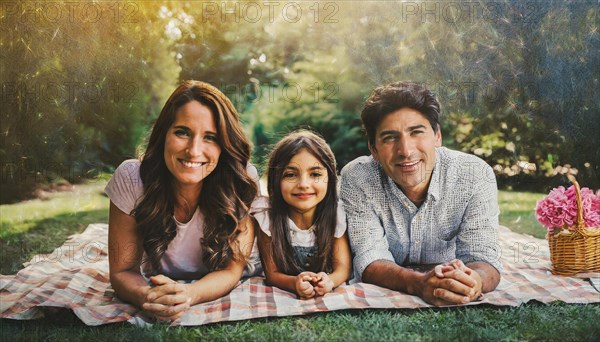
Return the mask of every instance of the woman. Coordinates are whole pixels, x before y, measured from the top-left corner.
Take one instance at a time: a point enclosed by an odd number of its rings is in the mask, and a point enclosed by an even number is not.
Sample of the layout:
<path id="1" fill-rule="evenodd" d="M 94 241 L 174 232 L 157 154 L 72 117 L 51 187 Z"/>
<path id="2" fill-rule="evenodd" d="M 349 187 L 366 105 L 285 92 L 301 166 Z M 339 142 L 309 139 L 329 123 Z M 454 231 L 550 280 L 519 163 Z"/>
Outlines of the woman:
<path id="1" fill-rule="evenodd" d="M 163 320 L 176 320 L 191 305 L 213 300 L 227 294 L 240 280 L 254 241 L 253 227 L 248 215 L 250 204 L 257 194 L 256 175 L 249 175 L 246 168 L 250 155 L 250 145 L 241 128 L 236 110 L 226 96 L 209 84 L 196 81 L 185 81 L 177 88 L 167 101 L 154 126 L 145 152 L 141 160 L 128 160 L 121 164 L 106 187 L 106 192 L 111 199 L 109 225 L 109 259 L 111 284 L 120 298 L 141 308 L 156 318 Z M 184 285 L 175 281 L 200 279 Z"/>

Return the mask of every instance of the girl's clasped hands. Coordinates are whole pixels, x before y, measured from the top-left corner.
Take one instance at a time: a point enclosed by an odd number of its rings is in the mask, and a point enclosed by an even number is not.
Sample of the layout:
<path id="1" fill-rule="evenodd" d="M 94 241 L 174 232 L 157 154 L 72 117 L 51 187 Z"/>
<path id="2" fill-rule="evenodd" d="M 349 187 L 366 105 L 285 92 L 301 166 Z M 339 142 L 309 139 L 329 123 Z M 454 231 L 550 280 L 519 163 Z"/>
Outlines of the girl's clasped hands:
<path id="1" fill-rule="evenodd" d="M 316 296 L 321 296 L 332 291 L 334 287 L 334 283 L 329 277 L 327 273 L 323 272 L 316 273 L 312 272 L 301 272 L 296 278 L 296 292 L 299 296 L 301 298 L 305 299 L 312 298 Z"/>

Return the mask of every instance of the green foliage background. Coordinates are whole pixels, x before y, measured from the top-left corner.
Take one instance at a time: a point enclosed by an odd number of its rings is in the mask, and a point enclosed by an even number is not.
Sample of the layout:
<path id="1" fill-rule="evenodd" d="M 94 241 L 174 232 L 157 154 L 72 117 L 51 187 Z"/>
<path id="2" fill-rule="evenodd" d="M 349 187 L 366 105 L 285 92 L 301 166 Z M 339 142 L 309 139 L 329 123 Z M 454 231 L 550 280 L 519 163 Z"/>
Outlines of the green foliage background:
<path id="1" fill-rule="evenodd" d="M 600 52 L 599 7 L 597 1 L 568 1 L 420 2 L 381 1 L 279 2 L 275 6 L 253 1 L 207 1 L 43 2 L 27 0 L 19 2 L 2 2 L 0 17 L 0 80 L 3 88 L 0 109 L 0 159 L 2 167 L 2 203 L 30 197 L 37 183 L 80 180 L 97 176 L 100 170 L 110 171 L 126 158 L 134 157 L 164 102 L 180 80 L 196 79 L 210 82 L 227 94 L 237 106 L 247 131 L 254 143 L 254 162 L 261 166 L 270 145 L 296 127 L 310 127 L 322 134 L 331 145 L 341 166 L 367 151 L 358 118 L 362 103 L 374 86 L 399 79 L 426 83 L 436 91 L 443 106 L 444 144 L 480 156 L 496 169 L 500 185 L 544 191 L 566 179 L 560 175 L 570 167 L 577 169 L 579 182 L 594 189 L 600 187 Z"/>

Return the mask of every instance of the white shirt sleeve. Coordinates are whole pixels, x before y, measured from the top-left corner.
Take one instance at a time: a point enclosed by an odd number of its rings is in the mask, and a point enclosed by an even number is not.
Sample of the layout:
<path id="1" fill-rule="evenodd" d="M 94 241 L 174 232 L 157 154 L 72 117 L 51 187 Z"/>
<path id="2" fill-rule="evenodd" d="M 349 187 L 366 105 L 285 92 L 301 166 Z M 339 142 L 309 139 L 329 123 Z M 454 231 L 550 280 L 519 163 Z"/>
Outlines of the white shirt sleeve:
<path id="1" fill-rule="evenodd" d="M 344 209 L 343 202 L 340 200 L 337 207 L 337 220 L 334 235 L 335 238 L 339 238 L 343 236 L 347 229 L 347 221 L 346 214 Z"/>
<path id="2" fill-rule="evenodd" d="M 110 199 L 120 210 L 129 215 L 137 204 L 137 202 L 143 195 L 143 184 L 140 175 L 140 167 L 141 163 L 139 160 L 131 159 L 123 162 L 115 171 L 104 190 Z"/>
<path id="3" fill-rule="evenodd" d="M 260 181 L 260 177 L 258 173 L 258 169 L 253 164 L 249 163 L 248 164 L 246 168 L 247 173 L 252 180 L 256 183 L 258 192 L 257 191 L 257 196 L 262 196 L 261 189 Z"/>
<path id="4" fill-rule="evenodd" d="M 258 223 L 260 228 L 267 236 L 271 237 L 270 227 L 269 210 L 269 202 L 267 197 L 264 196 L 260 196 L 255 199 L 251 205 L 250 214 L 255 218 Z"/>

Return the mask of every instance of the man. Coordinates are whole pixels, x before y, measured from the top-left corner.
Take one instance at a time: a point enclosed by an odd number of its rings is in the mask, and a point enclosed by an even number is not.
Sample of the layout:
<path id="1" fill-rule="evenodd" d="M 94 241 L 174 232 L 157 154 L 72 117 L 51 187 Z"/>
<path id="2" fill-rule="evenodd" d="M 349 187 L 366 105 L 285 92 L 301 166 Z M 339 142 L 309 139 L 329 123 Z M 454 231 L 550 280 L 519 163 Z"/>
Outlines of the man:
<path id="1" fill-rule="evenodd" d="M 344 167 L 341 173 L 341 195 L 348 218 L 349 237 L 354 255 L 355 276 L 357 280 L 419 296 L 432 305 L 464 304 L 478 299 L 482 292 L 494 291 L 500 279 L 499 248 L 497 244 L 498 209 L 496 180 L 491 167 L 477 157 L 442 147 L 439 117 L 440 106 L 433 93 L 417 83 L 399 82 L 376 88 L 367 100 L 361 114 L 372 156 L 359 157 Z"/>

